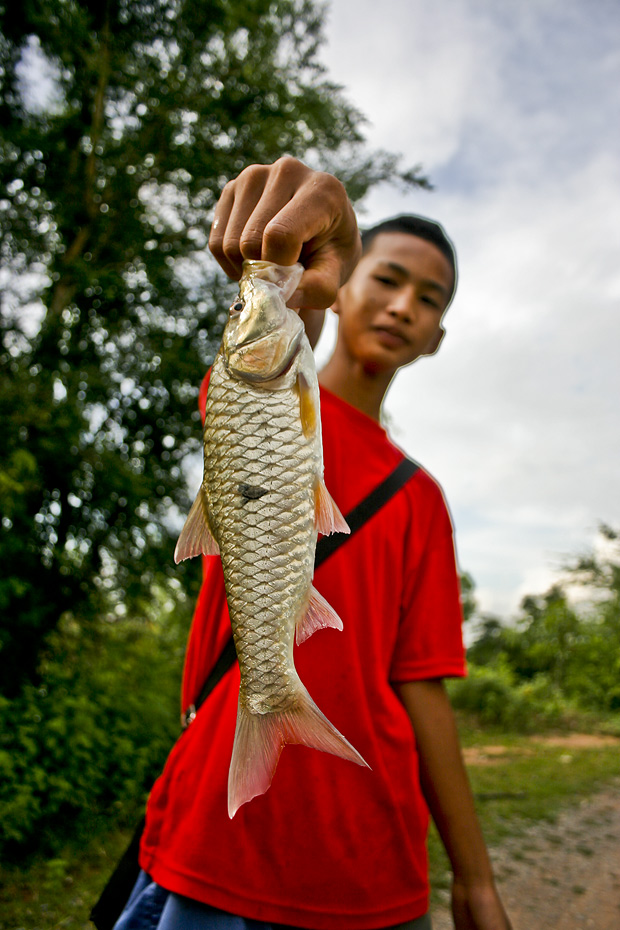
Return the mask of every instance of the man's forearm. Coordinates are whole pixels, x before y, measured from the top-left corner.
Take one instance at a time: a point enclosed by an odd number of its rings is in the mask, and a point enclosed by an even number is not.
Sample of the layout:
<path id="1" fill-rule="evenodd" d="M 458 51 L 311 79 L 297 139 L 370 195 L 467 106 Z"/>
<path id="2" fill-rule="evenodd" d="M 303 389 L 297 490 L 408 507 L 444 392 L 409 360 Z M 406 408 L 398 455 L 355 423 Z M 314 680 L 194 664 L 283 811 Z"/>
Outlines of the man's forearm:
<path id="1" fill-rule="evenodd" d="M 454 877 L 452 895 L 453 916 L 457 930 L 510 930 L 510 924 L 496 889 L 492 868 L 475 809 L 473 797 L 463 760 L 454 714 L 442 682 L 438 680 L 404 683 L 398 689 L 414 728 L 419 758 L 421 786 L 430 811 L 450 859 Z"/>
<path id="2" fill-rule="evenodd" d="M 463 761 L 454 715 L 442 681 L 432 680 L 404 684 L 398 688 L 414 728 L 419 757 L 421 786 L 430 811 L 448 853 L 454 873 L 465 880 L 492 880 L 492 871 L 476 813 L 472 794 Z"/>

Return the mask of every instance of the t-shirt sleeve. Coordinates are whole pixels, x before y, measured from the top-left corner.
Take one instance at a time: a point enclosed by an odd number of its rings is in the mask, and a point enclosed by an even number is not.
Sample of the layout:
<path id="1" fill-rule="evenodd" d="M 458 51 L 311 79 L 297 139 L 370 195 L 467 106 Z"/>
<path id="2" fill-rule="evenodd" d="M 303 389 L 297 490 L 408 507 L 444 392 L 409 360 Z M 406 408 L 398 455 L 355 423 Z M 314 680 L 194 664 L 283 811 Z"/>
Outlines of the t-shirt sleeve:
<path id="1" fill-rule="evenodd" d="M 408 550 L 399 629 L 391 670 L 391 681 L 400 682 L 442 677 L 460 677 L 466 674 L 465 658 L 462 629 L 462 612 L 452 524 L 441 489 L 426 475 L 412 508 L 413 518 Z"/>
<path id="2" fill-rule="evenodd" d="M 211 368 L 209 368 L 204 377 L 201 383 L 199 394 L 198 404 L 203 424 L 205 419 L 206 405 L 207 395 L 211 372 Z"/>

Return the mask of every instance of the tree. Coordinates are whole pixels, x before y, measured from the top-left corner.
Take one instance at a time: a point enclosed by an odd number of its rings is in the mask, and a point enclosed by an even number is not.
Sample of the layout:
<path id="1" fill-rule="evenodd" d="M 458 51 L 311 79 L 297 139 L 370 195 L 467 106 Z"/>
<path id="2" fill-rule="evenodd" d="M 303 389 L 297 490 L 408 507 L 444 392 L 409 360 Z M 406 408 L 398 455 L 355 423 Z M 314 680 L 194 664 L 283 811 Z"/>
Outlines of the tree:
<path id="1" fill-rule="evenodd" d="M 468 657 L 475 665 L 505 667 L 519 682 L 544 681 L 553 690 L 579 707 L 597 711 L 618 711 L 620 702 L 620 533 L 603 524 L 599 529 L 599 540 L 591 552 L 567 562 L 562 579 L 542 595 L 529 595 L 523 599 L 519 615 L 513 625 L 504 625 L 493 618 L 486 618 L 481 627 L 478 638 L 468 651 Z"/>
<path id="2" fill-rule="evenodd" d="M 40 649 L 64 612 L 70 612 L 82 622 L 139 612 L 153 586 L 173 573 L 170 513 L 188 508 L 184 460 L 198 446 L 197 383 L 213 355 L 231 296 L 205 254 L 210 217 L 223 183 L 250 162 L 270 161 L 286 152 L 335 167 L 355 199 L 373 183 L 396 175 L 404 184 L 423 183 L 416 169 L 399 172 L 394 155 L 363 152 L 360 115 L 325 77 L 317 59 L 323 8 L 307 0 L 28 0 L 0 6 L 0 254 L 1 258 L 0 439 L 0 560 L 4 570 L 0 582 L 0 688 L 10 695 L 35 674 Z M 174 577 L 196 577 L 195 565 Z"/>
<path id="3" fill-rule="evenodd" d="M 596 594 L 597 601 L 603 601 L 615 607 L 616 613 L 620 612 L 620 531 L 605 523 L 600 523 L 598 529 L 598 540 L 593 550 L 569 562 L 566 566 L 567 579 L 570 583 L 578 584 Z"/>
<path id="4" fill-rule="evenodd" d="M 469 572 L 462 572 L 460 575 L 460 595 L 464 621 L 468 622 L 475 616 L 478 606 L 475 594 L 475 581 Z"/>
<path id="5" fill-rule="evenodd" d="M 620 708 L 620 530 L 601 522 L 596 543 L 591 551 L 569 562 L 566 568 L 566 584 L 579 587 L 586 598 L 580 607 L 581 623 L 580 635 L 574 645 L 566 668 L 565 687 L 569 694 L 578 698 L 581 704 L 591 709 L 619 712 Z"/>

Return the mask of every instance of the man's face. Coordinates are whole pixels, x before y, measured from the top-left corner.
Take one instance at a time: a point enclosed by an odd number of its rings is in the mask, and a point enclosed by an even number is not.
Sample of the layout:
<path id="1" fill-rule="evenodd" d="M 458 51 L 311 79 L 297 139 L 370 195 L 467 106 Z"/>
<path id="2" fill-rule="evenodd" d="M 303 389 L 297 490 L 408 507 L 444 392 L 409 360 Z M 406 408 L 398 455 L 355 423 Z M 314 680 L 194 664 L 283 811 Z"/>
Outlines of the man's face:
<path id="1" fill-rule="evenodd" d="M 341 289 L 334 307 L 339 316 L 340 338 L 346 351 L 368 371 L 393 372 L 423 355 L 435 352 L 442 338 L 441 319 L 452 292 L 454 275 L 448 260 L 435 245 L 414 235 L 398 232 L 385 232 L 377 235 L 360 261 L 348 282 Z"/>

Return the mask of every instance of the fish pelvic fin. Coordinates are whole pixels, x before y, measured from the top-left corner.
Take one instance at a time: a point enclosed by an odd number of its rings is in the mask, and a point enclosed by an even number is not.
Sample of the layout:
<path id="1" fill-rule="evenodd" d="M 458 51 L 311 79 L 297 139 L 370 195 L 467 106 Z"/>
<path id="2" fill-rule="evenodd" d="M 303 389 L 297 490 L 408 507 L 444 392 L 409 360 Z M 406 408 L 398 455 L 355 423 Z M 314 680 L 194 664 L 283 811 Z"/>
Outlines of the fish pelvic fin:
<path id="1" fill-rule="evenodd" d="M 364 767 L 370 768 L 361 755 L 329 721 L 316 705 L 301 683 L 298 698 L 294 705 L 285 711 L 262 714 L 254 714 L 239 703 L 236 729 L 228 782 L 228 813 L 231 820 L 239 808 L 253 798 L 266 792 L 270 787 L 282 749 L 287 744 L 301 744 L 335 755 Z"/>
<path id="2" fill-rule="evenodd" d="M 337 532 L 346 533 L 350 533 L 350 529 L 338 507 L 329 493 L 322 479 L 317 479 L 315 487 L 315 526 L 318 532 L 324 535 L 328 535 Z"/>
<path id="3" fill-rule="evenodd" d="M 298 646 L 319 629 L 330 627 L 339 630 L 343 630 L 343 623 L 340 617 L 323 596 L 312 586 L 307 607 L 304 613 L 302 613 L 296 625 L 296 642 Z"/>
<path id="4" fill-rule="evenodd" d="M 182 531 L 175 547 L 174 558 L 175 563 L 201 554 L 206 555 L 218 555 L 220 551 L 209 524 L 206 497 L 203 487 L 201 486 L 189 513 Z"/>

